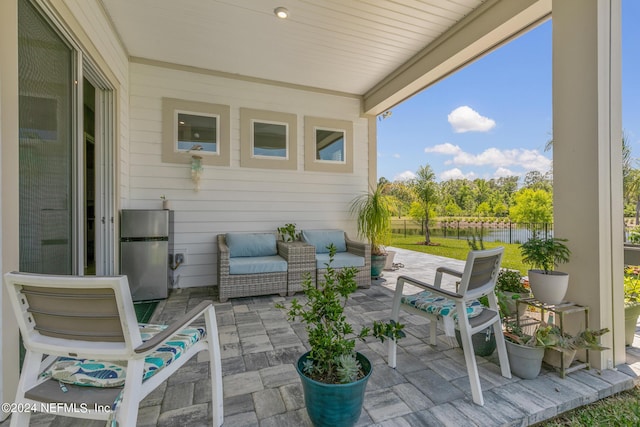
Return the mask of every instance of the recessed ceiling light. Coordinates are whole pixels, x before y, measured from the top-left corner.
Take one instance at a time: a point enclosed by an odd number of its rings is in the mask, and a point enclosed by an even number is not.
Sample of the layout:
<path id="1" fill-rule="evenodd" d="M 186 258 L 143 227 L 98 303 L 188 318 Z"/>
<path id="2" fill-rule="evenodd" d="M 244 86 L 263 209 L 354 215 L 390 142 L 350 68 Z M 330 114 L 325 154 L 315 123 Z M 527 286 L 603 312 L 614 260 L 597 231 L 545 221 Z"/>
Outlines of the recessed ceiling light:
<path id="1" fill-rule="evenodd" d="M 274 13 L 277 17 L 281 19 L 285 19 L 289 17 L 289 13 L 287 9 L 283 7 L 276 7 L 278 8 L 274 9 Z"/>

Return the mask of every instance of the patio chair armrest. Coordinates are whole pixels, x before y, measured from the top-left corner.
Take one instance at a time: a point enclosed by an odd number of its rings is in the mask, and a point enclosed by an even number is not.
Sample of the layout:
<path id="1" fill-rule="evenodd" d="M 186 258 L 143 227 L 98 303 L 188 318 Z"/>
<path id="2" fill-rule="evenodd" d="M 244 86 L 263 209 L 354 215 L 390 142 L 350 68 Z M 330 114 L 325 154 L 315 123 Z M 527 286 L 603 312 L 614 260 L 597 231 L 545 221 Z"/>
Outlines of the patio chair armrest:
<path id="1" fill-rule="evenodd" d="M 213 308 L 213 304 L 211 300 L 203 301 L 179 319 L 171 324 L 168 328 L 162 331 L 143 343 L 141 345 L 134 349 L 135 353 L 144 353 L 153 350 L 164 342 L 177 332 L 187 326 L 204 313 L 207 309 Z M 207 333 L 217 333 L 214 331 L 207 331 Z"/>
<path id="2" fill-rule="evenodd" d="M 407 283 L 424 289 L 432 292 L 440 294 L 448 298 L 456 300 L 460 300 L 464 297 L 456 292 L 452 292 L 430 284 L 412 278 L 407 276 L 399 276 L 397 280 L 398 284 L 402 281 L 402 284 Z"/>
<path id="3" fill-rule="evenodd" d="M 460 278 L 462 278 L 463 272 L 446 267 L 439 267 L 436 269 L 436 273 L 444 273 Z"/>
<path id="4" fill-rule="evenodd" d="M 371 251 L 369 243 L 365 243 L 350 239 L 348 235 L 345 232 L 345 241 L 348 252 L 360 256 L 365 257 L 368 262 L 370 258 Z"/>

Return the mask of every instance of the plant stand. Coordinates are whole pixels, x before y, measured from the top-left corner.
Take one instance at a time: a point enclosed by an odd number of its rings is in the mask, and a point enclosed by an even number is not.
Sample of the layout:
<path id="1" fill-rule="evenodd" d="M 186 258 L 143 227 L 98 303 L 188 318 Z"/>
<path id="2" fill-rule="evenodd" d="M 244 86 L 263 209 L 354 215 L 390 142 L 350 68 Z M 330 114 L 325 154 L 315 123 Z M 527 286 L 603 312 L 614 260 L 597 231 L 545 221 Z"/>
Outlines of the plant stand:
<path id="1" fill-rule="evenodd" d="M 589 318 L 588 314 L 589 308 L 570 302 L 563 302 L 559 304 L 552 305 L 543 303 L 534 298 L 526 298 L 516 300 L 516 305 L 524 304 L 528 307 L 525 313 L 525 317 L 517 313 L 516 318 L 517 326 L 526 326 L 535 325 L 545 321 L 545 318 L 550 319 L 546 322 L 556 324 L 560 329 L 561 333 L 564 333 L 565 321 L 565 317 L 570 314 L 579 313 L 584 313 L 584 327 L 588 328 Z M 559 367 L 554 367 L 559 373 L 561 378 L 565 378 L 567 374 L 580 369 L 590 369 L 589 358 L 589 354 L 590 350 L 585 350 L 585 362 L 575 362 L 569 366 L 565 366 L 565 357 L 559 357 Z M 540 315 L 539 319 L 526 315 L 530 308 L 534 308 Z"/>

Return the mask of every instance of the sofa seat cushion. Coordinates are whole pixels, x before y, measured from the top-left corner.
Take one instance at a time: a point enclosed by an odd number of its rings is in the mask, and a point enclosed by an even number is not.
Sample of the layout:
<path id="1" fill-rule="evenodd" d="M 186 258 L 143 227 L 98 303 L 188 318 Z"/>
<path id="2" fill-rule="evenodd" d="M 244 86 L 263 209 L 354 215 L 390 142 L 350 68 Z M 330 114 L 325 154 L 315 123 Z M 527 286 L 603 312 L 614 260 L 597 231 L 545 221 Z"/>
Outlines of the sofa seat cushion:
<path id="1" fill-rule="evenodd" d="M 229 263 L 229 275 L 250 274 L 268 273 L 283 272 L 287 272 L 287 261 L 278 255 L 272 256 L 248 257 L 242 257 L 230 258 Z"/>
<path id="2" fill-rule="evenodd" d="M 335 253 L 335 255 L 331 267 L 333 268 L 356 267 L 363 267 L 365 264 L 365 258 L 348 252 Z M 326 266 L 329 262 L 330 257 L 328 253 L 317 253 L 316 256 L 317 265 L 317 269 L 326 269 Z"/>
<path id="3" fill-rule="evenodd" d="M 330 251 L 326 248 L 332 243 L 336 248 L 336 252 L 346 252 L 347 249 L 346 244 L 344 231 L 340 230 L 302 230 L 302 239 L 316 248 L 316 253 L 319 254 L 327 253 Z"/>
<path id="4" fill-rule="evenodd" d="M 229 255 L 231 258 L 238 257 L 264 257 L 277 255 L 277 247 L 275 234 L 267 233 L 227 233 L 225 237 L 227 245 L 229 249 Z"/>

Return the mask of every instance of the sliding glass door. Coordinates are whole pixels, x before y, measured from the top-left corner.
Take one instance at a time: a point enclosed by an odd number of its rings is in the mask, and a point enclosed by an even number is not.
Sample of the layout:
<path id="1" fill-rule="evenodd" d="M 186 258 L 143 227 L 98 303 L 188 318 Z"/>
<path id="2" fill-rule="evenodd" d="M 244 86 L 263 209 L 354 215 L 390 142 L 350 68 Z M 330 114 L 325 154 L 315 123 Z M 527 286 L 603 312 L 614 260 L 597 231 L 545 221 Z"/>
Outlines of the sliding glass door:
<path id="1" fill-rule="evenodd" d="M 73 274 L 74 231 L 73 220 L 74 193 L 73 189 L 74 107 L 75 80 L 73 51 L 28 1 L 19 1 L 19 145 L 20 219 L 20 271 L 42 273 Z"/>
<path id="2" fill-rule="evenodd" d="M 114 231 L 113 226 L 114 204 L 114 112 L 113 93 L 106 80 L 74 41 L 64 37 L 70 32 L 63 31 L 39 8 L 37 0 L 18 0 L 19 24 L 19 95 L 20 271 L 39 273 L 106 275 L 114 273 Z"/>

